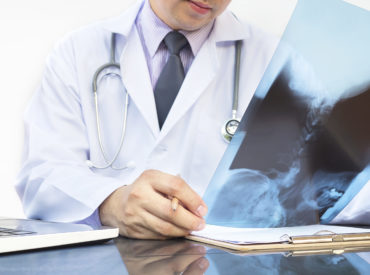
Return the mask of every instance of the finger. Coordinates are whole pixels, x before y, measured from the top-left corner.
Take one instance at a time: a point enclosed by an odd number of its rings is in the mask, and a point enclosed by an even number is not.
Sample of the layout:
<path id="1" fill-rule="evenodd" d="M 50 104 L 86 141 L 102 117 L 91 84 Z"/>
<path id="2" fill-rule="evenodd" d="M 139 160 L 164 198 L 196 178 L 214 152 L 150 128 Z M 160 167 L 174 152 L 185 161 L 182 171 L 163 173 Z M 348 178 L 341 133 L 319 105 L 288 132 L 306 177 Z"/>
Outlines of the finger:
<path id="1" fill-rule="evenodd" d="M 120 220 L 118 224 L 119 230 L 120 235 L 130 238 L 139 239 L 162 240 L 167 239 L 163 235 L 156 232 L 149 227 L 145 225 L 146 223 L 146 219 L 152 215 L 142 208 L 140 211 L 133 211 L 133 213 L 137 213 L 135 215 L 131 214 L 124 221 Z"/>
<path id="2" fill-rule="evenodd" d="M 204 274 L 208 268 L 209 266 L 209 261 L 204 257 L 203 257 L 196 260 L 188 266 L 186 270 L 183 273 L 183 275 L 190 274 L 188 275 Z"/>
<path id="3" fill-rule="evenodd" d="M 120 226 L 120 235 L 123 236 L 130 238 L 136 239 L 151 240 L 164 240 L 167 238 L 160 234 L 159 234 L 154 231 L 149 229 L 146 227 L 140 225 L 136 225 L 136 226 L 127 227 L 127 225 L 122 231 Z"/>
<path id="4" fill-rule="evenodd" d="M 188 209 L 195 214 L 201 217 L 205 216 L 207 212 L 207 206 L 199 195 L 180 177 L 171 175 L 156 171 L 153 176 L 151 182 L 154 189 L 166 195 L 178 198 L 181 203 Z"/>
<path id="5" fill-rule="evenodd" d="M 147 211 L 163 220 L 164 220 L 188 231 L 195 231 L 202 230 L 205 225 L 205 221 L 182 206 L 178 204 L 176 211 L 173 211 L 171 204 L 171 200 L 168 199 L 157 193 L 152 193 L 153 202 L 156 203 L 143 202 L 142 207 Z"/>
<path id="6" fill-rule="evenodd" d="M 187 235 L 190 233 L 189 230 L 187 230 L 169 222 L 160 218 L 155 215 L 154 215 L 148 211 L 149 212 L 143 212 L 142 217 L 144 222 L 142 226 L 143 226 L 148 230 L 152 231 L 157 234 L 162 236 L 163 237 L 182 237 Z"/>

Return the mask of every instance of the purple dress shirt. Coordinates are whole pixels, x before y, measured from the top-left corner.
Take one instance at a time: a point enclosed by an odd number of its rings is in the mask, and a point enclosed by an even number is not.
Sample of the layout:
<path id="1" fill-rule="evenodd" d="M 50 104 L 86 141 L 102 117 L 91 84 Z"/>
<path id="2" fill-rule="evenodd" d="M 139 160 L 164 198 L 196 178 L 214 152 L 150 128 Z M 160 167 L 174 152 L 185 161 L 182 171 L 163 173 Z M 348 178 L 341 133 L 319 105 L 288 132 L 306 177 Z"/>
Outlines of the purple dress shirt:
<path id="1" fill-rule="evenodd" d="M 153 11 L 148 0 L 146 0 L 136 19 L 136 25 L 144 51 L 151 79 L 153 89 L 165 64 L 169 56 L 169 52 L 166 47 L 163 41 L 164 37 L 173 30 L 157 16 Z M 187 39 L 191 47 L 185 47 L 180 53 L 180 57 L 184 67 L 185 73 L 187 73 L 194 59 L 201 47 L 208 37 L 212 30 L 214 21 L 212 21 L 205 26 L 198 30 L 190 32 L 186 31 L 180 31 Z"/>

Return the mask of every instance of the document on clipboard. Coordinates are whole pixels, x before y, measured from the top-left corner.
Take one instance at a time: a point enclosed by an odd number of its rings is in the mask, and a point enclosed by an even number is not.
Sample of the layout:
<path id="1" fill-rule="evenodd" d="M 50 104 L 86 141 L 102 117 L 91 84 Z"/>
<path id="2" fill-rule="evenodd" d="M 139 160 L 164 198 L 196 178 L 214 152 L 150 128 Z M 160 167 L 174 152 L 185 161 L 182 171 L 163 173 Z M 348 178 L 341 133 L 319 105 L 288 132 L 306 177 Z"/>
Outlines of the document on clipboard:
<path id="1" fill-rule="evenodd" d="M 356 233 L 360 239 L 368 238 L 370 241 L 370 228 L 363 228 L 342 226 L 326 225 L 320 225 L 315 225 L 299 226 L 275 228 L 235 228 L 211 225 L 207 225 L 203 231 L 195 231 L 191 235 L 204 238 L 237 244 L 253 244 L 276 243 L 286 243 L 294 241 L 306 242 L 314 239 L 317 240 L 324 241 L 334 235 L 338 236 L 341 235 L 349 237 L 352 233 L 353 241 Z"/>
<path id="2" fill-rule="evenodd" d="M 351 227 L 347 226 L 323 225 L 316 224 L 316 225 L 299 226 L 275 228 L 237 228 L 211 225 L 207 225 L 203 231 L 192 232 L 188 239 L 222 247 L 234 250 L 245 251 L 272 250 L 278 251 L 295 250 L 304 250 L 335 249 L 343 249 L 351 247 L 370 247 L 370 228 Z"/>

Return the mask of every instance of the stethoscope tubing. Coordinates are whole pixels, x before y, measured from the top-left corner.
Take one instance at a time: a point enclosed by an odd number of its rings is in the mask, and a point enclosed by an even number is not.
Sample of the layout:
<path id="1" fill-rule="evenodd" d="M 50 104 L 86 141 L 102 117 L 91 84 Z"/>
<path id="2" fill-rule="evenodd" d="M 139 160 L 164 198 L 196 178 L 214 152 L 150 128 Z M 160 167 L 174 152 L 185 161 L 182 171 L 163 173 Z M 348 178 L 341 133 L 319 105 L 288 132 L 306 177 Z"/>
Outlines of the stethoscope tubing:
<path id="1" fill-rule="evenodd" d="M 101 130 L 100 121 L 99 110 L 97 93 L 95 93 L 94 96 L 95 105 L 96 113 L 96 120 L 99 146 L 106 165 L 102 166 L 100 166 L 93 164 L 93 167 L 96 168 L 101 169 L 105 169 L 110 167 L 115 170 L 121 170 L 127 168 L 127 166 L 121 167 L 115 167 L 113 164 L 117 159 L 119 155 L 122 150 L 124 140 L 126 131 L 127 119 L 127 114 L 129 99 L 128 93 L 126 93 L 125 100 L 125 105 L 124 109 L 123 120 L 119 149 L 114 156 L 111 161 L 108 161 L 107 155 L 104 149 L 103 142 L 102 144 Z"/>
<path id="2" fill-rule="evenodd" d="M 116 63 L 115 58 L 115 43 L 116 45 L 115 33 L 112 33 L 111 40 L 110 58 L 110 62 L 103 65 L 98 68 L 94 74 L 93 78 L 92 85 L 94 96 L 95 111 L 97 131 L 98 137 L 98 141 L 101 153 L 106 164 L 102 166 L 97 165 L 89 161 L 89 166 L 99 169 L 105 169 L 110 167 L 115 170 L 122 170 L 128 168 L 127 166 L 121 167 L 116 167 L 113 165 L 122 150 L 123 145 L 126 131 L 127 119 L 128 108 L 129 100 L 128 92 L 126 90 L 124 111 L 123 118 L 121 135 L 119 147 L 112 159 L 109 161 L 105 150 L 103 145 L 101 131 L 101 127 L 99 111 L 98 94 L 98 87 L 97 82 L 100 74 L 105 70 L 109 68 L 115 68 L 120 70 L 120 64 Z"/>
<path id="3" fill-rule="evenodd" d="M 234 82 L 233 97 L 232 116 L 235 120 L 238 108 L 239 94 L 240 72 L 241 54 L 242 41 L 241 40 L 237 40 L 236 43 L 235 48 L 236 46 L 235 55 L 235 65 Z"/>

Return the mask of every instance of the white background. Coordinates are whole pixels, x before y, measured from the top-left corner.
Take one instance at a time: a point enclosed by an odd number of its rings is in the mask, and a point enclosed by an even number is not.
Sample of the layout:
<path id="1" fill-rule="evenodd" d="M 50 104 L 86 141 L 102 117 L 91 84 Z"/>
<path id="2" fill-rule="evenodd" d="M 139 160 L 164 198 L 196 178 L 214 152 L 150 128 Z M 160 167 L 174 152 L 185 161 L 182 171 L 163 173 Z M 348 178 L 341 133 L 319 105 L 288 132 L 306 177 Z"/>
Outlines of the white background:
<path id="1" fill-rule="evenodd" d="M 1 0 L 0 5 L 0 95 L 0 216 L 6 216 L 23 217 L 23 211 L 19 200 L 14 190 L 15 179 L 20 166 L 23 136 L 22 114 L 32 94 L 40 81 L 46 57 L 56 42 L 65 34 L 79 27 L 102 19 L 120 14 L 126 8 L 135 0 L 21 0 L 15 0 L 9 1 Z M 270 32 L 281 35 L 295 6 L 296 0 L 233 0 L 230 7 L 238 16 L 256 24 Z M 360 5 L 370 10 L 370 0 L 348 0 L 348 2 Z"/>

